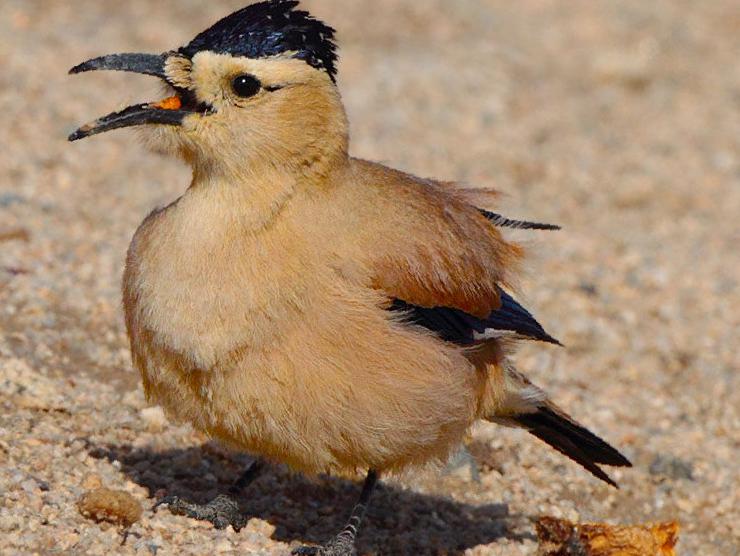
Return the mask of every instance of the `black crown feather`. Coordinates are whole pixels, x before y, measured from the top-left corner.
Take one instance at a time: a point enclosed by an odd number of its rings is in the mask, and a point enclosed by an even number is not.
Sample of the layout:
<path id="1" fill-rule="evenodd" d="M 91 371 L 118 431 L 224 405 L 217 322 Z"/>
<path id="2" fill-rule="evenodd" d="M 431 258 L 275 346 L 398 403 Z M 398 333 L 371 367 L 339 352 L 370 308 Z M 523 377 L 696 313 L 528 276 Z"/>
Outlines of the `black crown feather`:
<path id="1" fill-rule="evenodd" d="M 294 57 L 304 61 L 313 67 L 327 72 L 334 82 L 336 78 L 337 45 L 334 41 L 335 30 L 306 12 L 294 9 L 300 4 L 298 0 L 269 0 L 250 5 L 227 16 L 208 29 L 197 36 L 187 45 L 179 49 L 180 53 L 191 58 L 200 51 L 208 51 L 252 58 L 263 58 L 294 51 Z"/>

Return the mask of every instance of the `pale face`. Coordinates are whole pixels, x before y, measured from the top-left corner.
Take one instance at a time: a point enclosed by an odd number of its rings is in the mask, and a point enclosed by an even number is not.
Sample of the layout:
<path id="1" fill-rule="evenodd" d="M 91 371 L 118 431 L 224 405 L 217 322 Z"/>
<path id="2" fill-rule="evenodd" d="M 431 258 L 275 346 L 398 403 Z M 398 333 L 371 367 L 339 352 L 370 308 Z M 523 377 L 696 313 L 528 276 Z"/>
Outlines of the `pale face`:
<path id="1" fill-rule="evenodd" d="M 175 91 L 184 106 L 194 111 L 184 118 L 180 126 L 148 126 L 145 137 L 152 148 L 179 153 L 191 161 L 241 165 L 258 157 L 268 157 L 288 163 L 299 163 L 308 157 L 317 156 L 329 146 L 346 150 L 347 124 L 338 91 L 328 75 L 299 60 L 285 56 L 263 59 L 252 59 L 201 51 L 190 60 L 174 56 L 165 64 L 166 80 L 176 87 Z"/>

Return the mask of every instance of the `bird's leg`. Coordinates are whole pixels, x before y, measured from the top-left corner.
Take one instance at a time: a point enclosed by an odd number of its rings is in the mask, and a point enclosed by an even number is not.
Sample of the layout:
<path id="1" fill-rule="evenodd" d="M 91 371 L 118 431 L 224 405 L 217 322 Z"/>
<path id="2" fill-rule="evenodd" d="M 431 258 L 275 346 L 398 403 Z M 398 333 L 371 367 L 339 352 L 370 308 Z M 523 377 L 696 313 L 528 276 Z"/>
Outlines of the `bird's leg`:
<path id="1" fill-rule="evenodd" d="M 261 473 L 265 466 L 264 460 L 259 459 L 255 459 L 251 463 L 238 479 L 233 483 L 228 492 L 233 495 L 238 495 L 240 494 L 256 480 Z"/>
<path id="2" fill-rule="evenodd" d="M 239 505 L 234 499 L 226 495 L 220 495 L 206 505 L 200 505 L 188 502 L 176 496 L 166 497 L 155 504 L 155 510 L 162 505 L 168 505 L 170 512 L 176 515 L 183 515 L 198 520 L 211 522 L 216 529 L 224 529 L 230 525 L 238 532 L 245 526 L 247 521 L 241 512 Z M 238 495 L 252 483 L 259 475 L 264 467 L 264 462 L 259 459 L 253 461 L 240 477 L 229 489 L 229 494 L 233 496 Z"/>
<path id="3" fill-rule="evenodd" d="M 356 553 L 355 543 L 361 523 L 364 517 L 372 494 L 376 486 L 378 479 L 378 472 L 370 470 L 365 481 L 362 492 L 358 501 L 354 507 L 346 527 L 335 537 L 325 545 L 321 547 L 302 547 L 293 551 L 293 556 L 354 556 Z"/>

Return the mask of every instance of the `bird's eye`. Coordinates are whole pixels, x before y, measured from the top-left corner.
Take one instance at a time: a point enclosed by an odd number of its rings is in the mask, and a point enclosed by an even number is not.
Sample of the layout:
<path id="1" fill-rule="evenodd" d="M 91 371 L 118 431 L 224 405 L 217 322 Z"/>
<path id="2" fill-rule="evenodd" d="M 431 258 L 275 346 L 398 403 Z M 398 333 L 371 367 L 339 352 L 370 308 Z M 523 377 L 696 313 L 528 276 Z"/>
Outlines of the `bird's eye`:
<path id="1" fill-rule="evenodd" d="M 235 93 L 240 97 L 247 98 L 254 96 L 261 90 L 261 82 L 253 76 L 248 74 L 244 74 L 236 77 L 233 81 L 232 86 Z"/>

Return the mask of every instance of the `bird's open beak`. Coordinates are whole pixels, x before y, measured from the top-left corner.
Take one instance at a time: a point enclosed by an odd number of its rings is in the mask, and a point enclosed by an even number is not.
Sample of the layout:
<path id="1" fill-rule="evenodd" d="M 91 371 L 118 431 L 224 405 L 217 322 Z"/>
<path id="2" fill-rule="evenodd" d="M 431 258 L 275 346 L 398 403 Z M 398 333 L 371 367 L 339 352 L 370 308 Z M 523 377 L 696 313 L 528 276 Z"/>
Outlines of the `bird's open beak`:
<path id="1" fill-rule="evenodd" d="M 148 124 L 156 124 L 177 126 L 182 124 L 185 117 L 199 110 L 194 106 L 191 110 L 183 101 L 184 94 L 179 91 L 176 95 L 155 103 L 147 103 L 131 106 L 121 111 L 112 113 L 83 126 L 69 136 L 69 141 L 74 141 L 115 129 Z M 114 54 L 93 59 L 76 66 L 70 70 L 70 75 L 89 71 L 104 70 L 132 72 L 160 77 L 169 83 L 165 70 L 165 64 L 170 54 L 157 55 L 145 54 Z"/>

